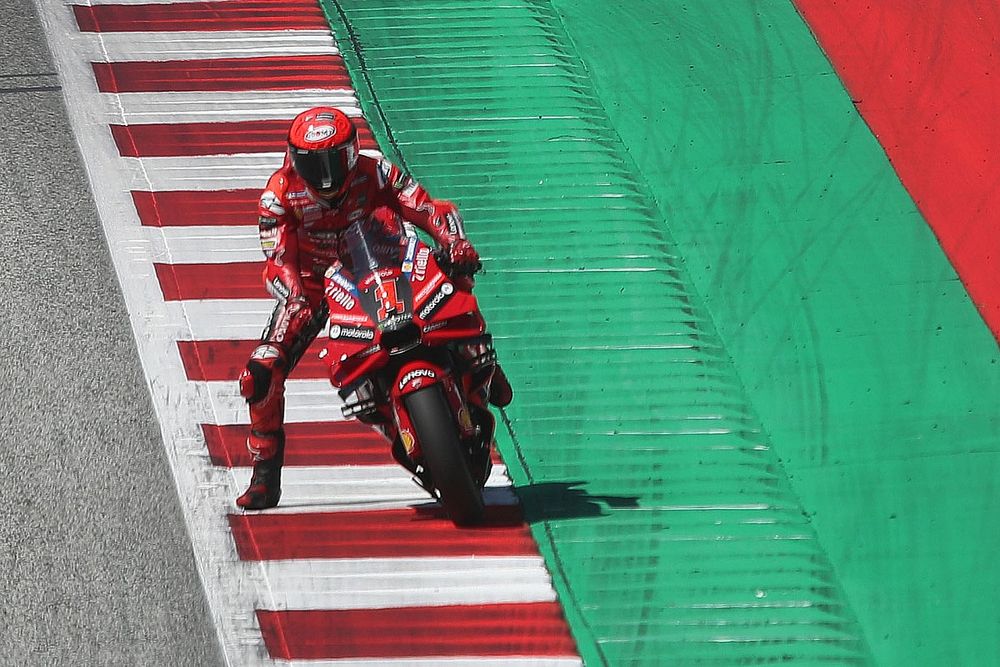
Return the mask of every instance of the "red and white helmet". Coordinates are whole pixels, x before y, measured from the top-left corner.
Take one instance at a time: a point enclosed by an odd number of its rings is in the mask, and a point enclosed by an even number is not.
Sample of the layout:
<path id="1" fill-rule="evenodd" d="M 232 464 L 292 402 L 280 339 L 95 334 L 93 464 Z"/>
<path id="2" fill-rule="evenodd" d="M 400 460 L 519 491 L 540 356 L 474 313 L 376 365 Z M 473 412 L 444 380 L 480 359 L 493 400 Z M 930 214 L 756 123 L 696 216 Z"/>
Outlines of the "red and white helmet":
<path id="1" fill-rule="evenodd" d="M 359 142 L 357 130 L 349 117 L 339 109 L 332 107 L 315 107 L 299 114 L 292 122 L 288 135 L 288 150 L 293 169 L 323 198 L 333 198 L 341 195 L 349 184 L 351 175 L 356 166 L 359 152 Z"/>

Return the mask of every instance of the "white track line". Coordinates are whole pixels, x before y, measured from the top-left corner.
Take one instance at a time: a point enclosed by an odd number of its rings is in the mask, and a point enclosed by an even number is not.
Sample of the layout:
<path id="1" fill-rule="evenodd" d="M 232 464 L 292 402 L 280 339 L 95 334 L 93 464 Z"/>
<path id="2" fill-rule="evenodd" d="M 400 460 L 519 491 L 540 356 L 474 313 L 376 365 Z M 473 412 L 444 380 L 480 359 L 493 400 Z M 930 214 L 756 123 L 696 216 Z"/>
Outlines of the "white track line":
<path id="1" fill-rule="evenodd" d="M 393 464 L 382 466 L 288 466 L 282 472 L 282 497 L 280 506 L 262 513 L 273 514 L 400 509 L 433 502 L 432 498 L 412 481 L 412 475 L 400 466 Z M 513 505 L 517 502 L 504 466 L 493 465 L 485 496 L 488 505 Z M 236 479 L 250 480 L 251 468 L 232 468 Z"/>
<path id="2" fill-rule="evenodd" d="M 248 300 L 210 300 L 175 302 L 165 304 L 172 320 L 181 321 L 186 319 L 189 329 L 185 334 L 185 340 L 258 340 L 270 318 L 276 302 L 271 299 L 250 299 Z"/>
<path id="3" fill-rule="evenodd" d="M 287 380 L 286 385 L 286 423 L 338 420 L 342 419 L 341 406 L 342 402 L 334 388 L 325 380 Z M 238 384 L 234 381 L 227 382 L 212 381 L 206 382 L 188 383 L 194 385 L 201 385 L 207 390 L 210 402 L 214 409 L 214 417 L 208 423 L 221 424 L 249 423 L 245 400 L 238 394 Z"/>
<path id="4" fill-rule="evenodd" d="M 193 31 L 189 32 L 129 32 L 83 33 L 85 48 L 81 55 L 91 61 L 102 62 L 197 60 L 217 58 L 242 58 L 272 56 L 340 55 L 329 31 L 255 31 L 250 38 L 246 31 Z"/>
<path id="5" fill-rule="evenodd" d="M 375 608 L 554 601 L 556 596 L 540 556 L 520 557 L 487 557 L 397 558 L 275 561 L 264 563 L 266 575 L 277 592 L 272 610 L 362 609 Z M 495 579 L 510 583 L 502 587 L 487 585 Z"/>
<path id="6" fill-rule="evenodd" d="M 151 254 L 160 261 L 169 261 L 176 264 L 193 263 L 261 262 L 263 258 L 256 225 L 250 226 L 205 226 L 146 228 L 151 245 Z"/>
<path id="7" fill-rule="evenodd" d="M 352 89 L 332 88 L 323 90 L 226 92 L 176 92 L 101 94 L 101 103 L 109 123 L 121 123 L 123 116 L 129 124 L 148 123 L 213 122 L 232 122 L 269 119 L 291 119 L 305 108 L 327 105 L 336 106 L 352 117 L 362 116 L 357 99 Z"/>

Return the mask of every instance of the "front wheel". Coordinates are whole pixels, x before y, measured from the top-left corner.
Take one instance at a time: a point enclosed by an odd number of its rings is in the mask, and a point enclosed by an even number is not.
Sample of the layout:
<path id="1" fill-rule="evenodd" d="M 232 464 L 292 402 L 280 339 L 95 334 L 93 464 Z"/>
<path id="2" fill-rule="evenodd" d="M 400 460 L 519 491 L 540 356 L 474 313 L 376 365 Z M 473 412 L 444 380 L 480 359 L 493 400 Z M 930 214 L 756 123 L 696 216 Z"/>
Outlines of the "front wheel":
<path id="1" fill-rule="evenodd" d="M 404 401 L 419 442 L 424 464 L 449 516 L 456 525 L 468 525 L 480 521 L 484 511 L 482 495 L 470 472 L 467 458 L 460 443 L 454 418 L 440 385 L 435 384 L 406 395 Z"/>

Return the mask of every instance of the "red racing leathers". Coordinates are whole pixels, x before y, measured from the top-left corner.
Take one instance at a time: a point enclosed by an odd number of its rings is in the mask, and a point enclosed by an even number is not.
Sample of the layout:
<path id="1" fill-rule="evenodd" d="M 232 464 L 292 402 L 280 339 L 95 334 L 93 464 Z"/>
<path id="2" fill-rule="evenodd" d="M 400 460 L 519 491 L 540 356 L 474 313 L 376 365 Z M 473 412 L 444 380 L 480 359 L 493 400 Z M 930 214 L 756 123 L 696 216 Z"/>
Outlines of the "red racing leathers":
<path id="1" fill-rule="evenodd" d="M 265 286 L 278 302 L 261 340 L 240 377 L 240 391 L 249 404 L 251 428 L 248 447 L 255 461 L 264 461 L 283 453 L 284 386 L 286 378 L 325 323 L 327 315 L 323 294 L 323 274 L 337 258 L 340 233 L 356 220 L 363 219 L 383 206 L 429 233 L 440 246 L 457 248 L 460 260 L 463 250 L 479 260 L 467 242 L 452 244 L 465 237 L 461 216 L 450 202 L 432 199 L 420 185 L 388 161 L 361 155 L 342 197 L 332 203 L 317 196 L 292 168 L 289 159 L 271 176 L 259 202 L 259 230 L 261 246 L 266 258 L 264 277 Z"/>

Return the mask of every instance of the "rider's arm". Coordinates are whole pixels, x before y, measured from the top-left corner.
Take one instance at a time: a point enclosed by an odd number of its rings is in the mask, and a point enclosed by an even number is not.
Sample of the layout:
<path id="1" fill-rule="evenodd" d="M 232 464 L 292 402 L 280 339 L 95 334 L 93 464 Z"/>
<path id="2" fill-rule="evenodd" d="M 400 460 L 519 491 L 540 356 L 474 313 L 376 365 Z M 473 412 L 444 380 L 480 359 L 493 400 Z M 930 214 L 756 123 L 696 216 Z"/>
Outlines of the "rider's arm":
<path id="1" fill-rule="evenodd" d="M 441 247 L 446 247 L 457 240 L 466 238 L 462 219 L 456 207 L 450 201 L 433 199 L 419 183 L 401 171 L 398 167 L 383 158 L 378 165 L 378 180 L 385 204 L 401 215 L 403 219 L 414 224 L 428 233 Z"/>
<path id="2" fill-rule="evenodd" d="M 269 182 L 259 201 L 258 212 L 258 220 L 261 248 L 267 260 L 264 273 L 265 287 L 279 301 L 284 302 L 302 297 L 304 293 L 299 268 L 297 226 L 297 221 L 291 211 L 286 208 L 281 196 L 284 178 L 276 173 Z"/>

